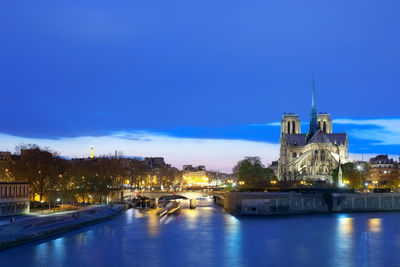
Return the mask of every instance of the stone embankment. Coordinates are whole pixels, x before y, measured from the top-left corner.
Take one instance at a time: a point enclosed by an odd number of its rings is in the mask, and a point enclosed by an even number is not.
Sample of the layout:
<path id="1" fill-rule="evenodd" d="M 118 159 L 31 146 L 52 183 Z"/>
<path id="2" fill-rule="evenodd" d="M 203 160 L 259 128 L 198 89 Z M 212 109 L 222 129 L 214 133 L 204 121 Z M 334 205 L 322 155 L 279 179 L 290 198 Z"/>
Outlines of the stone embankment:
<path id="1" fill-rule="evenodd" d="M 13 223 L 5 224 L 0 226 L 0 250 L 2 250 L 18 245 L 46 238 L 54 235 L 61 234 L 84 227 L 111 219 L 121 213 L 125 209 L 124 205 L 109 205 L 105 206 L 99 206 L 88 209 L 45 216 L 34 216 L 31 218 L 23 220 L 17 220 Z"/>
<path id="2" fill-rule="evenodd" d="M 380 211 L 400 211 L 400 193 L 321 193 L 317 192 L 309 193 L 286 193 L 228 193 L 224 195 L 217 196 L 216 201 L 217 204 L 224 206 L 225 210 L 237 215 L 286 215 L 297 214 L 318 213 L 341 212 L 357 212 Z"/>

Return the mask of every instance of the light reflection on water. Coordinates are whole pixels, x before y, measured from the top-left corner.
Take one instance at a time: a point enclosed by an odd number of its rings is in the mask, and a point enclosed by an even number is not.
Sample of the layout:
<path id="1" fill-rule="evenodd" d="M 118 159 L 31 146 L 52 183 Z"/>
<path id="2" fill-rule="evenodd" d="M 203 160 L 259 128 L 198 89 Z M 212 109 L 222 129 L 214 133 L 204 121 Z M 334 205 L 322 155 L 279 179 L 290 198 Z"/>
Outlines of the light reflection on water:
<path id="1" fill-rule="evenodd" d="M 352 235 L 354 231 L 354 218 L 350 217 L 347 215 L 339 215 L 337 218 L 337 222 L 335 240 L 335 249 L 334 260 L 339 260 L 343 266 L 352 266 L 352 261 L 351 261 L 353 245 L 354 240 Z"/>
<path id="2" fill-rule="evenodd" d="M 353 228 L 353 218 L 344 216 L 340 216 L 339 218 L 338 216 L 338 229 L 342 237 L 343 236 L 348 236 L 352 234 L 354 229 Z"/>
<path id="3" fill-rule="evenodd" d="M 242 238 L 241 229 L 241 224 L 240 220 L 233 216 L 227 216 L 224 218 L 225 222 L 225 235 L 224 233 L 225 241 L 225 251 L 226 255 L 227 265 L 232 266 L 237 266 L 242 264 L 241 259 L 241 253 L 242 249 L 241 247 L 242 243 L 241 236 Z"/>
<path id="4" fill-rule="evenodd" d="M 217 207 L 199 207 L 195 210 L 185 209 L 177 216 L 169 217 L 165 220 L 160 220 L 155 211 L 146 212 L 132 209 L 113 220 L 55 238 L 14 248 L 0 253 L 1 266 L 25 266 L 174 266 L 266 266 L 374 266 L 397 265 L 397 252 L 400 248 L 400 213 L 348 214 L 316 215 L 271 218 L 263 217 L 234 217 Z"/>
<path id="5" fill-rule="evenodd" d="M 160 230 L 160 219 L 156 212 L 154 211 L 150 211 L 152 212 L 148 212 L 147 217 L 147 226 L 148 232 L 150 236 L 154 237 L 158 235 Z"/>
<path id="6" fill-rule="evenodd" d="M 368 225 L 370 233 L 371 232 L 380 232 L 381 230 L 381 218 L 371 218 L 368 221 Z"/>

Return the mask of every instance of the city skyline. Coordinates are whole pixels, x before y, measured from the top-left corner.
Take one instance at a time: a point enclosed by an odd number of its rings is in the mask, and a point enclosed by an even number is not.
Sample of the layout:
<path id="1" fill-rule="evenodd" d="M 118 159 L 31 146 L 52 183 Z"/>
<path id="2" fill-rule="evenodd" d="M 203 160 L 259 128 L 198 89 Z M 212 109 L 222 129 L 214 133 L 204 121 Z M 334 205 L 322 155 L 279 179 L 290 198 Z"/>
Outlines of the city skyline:
<path id="1" fill-rule="evenodd" d="M 198 127 L 203 134 L 209 134 L 199 138 L 175 135 L 165 132 L 147 132 L 143 131 L 133 132 L 117 132 L 109 136 L 92 137 L 86 136 L 70 138 L 52 139 L 25 138 L 6 135 L 2 135 L 2 150 L 14 152 L 16 145 L 33 143 L 43 147 L 47 147 L 65 157 L 73 158 L 90 157 L 90 147 L 94 146 L 94 156 L 113 155 L 115 151 L 122 152 L 125 157 L 150 157 L 163 156 L 167 162 L 180 169 L 184 164 L 206 165 L 208 169 L 231 173 L 233 167 L 239 160 L 246 156 L 259 156 L 266 167 L 273 161 L 278 159 L 280 122 L 272 122 L 264 125 L 251 125 L 212 129 Z M 341 129 L 349 135 L 349 160 L 367 160 L 379 154 L 386 154 L 398 161 L 398 155 L 396 151 L 396 129 L 398 122 L 394 120 L 367 120 L 333 119 L 333 129 Z M 266 136 L 270 139 L 276 137 L 277 142 L 262 140 L 263 134 L 269 132 L 273 134 Z M 234 132 L 239 132 L 236 136 L 231 134 L 226 139 L 217 137 L 227 133 L 223 131 Z M 308 122 L 302 122 L 302 132 L 307 132 Z M 245 138 L 240 139 L 240 131 L 250 134 Z M 357 154 L 351 149 L 356 146 L 362 147 Z M 368 147 L 362 148 L 363 144 L 367 144 L 373 148 L 377 146 L 377 150 L 373 150 Z M 371 129 L 362 127 L 373 125 Z M 182 129 L 177 133 L 182 134 Z"/>
<path id="2" fill-rule="evenodd" d="M 399 0 L 275 1 L 208 0 L 196 1 L 179 0 L 125 1 L 92 0 L 80 1 L 0 1 L 0 90 L 1 94 L 0 133 L 0 263 L 4 266 L 175 266 L 398 266 L 400 206 L 400 74 Z"/>
<path id="3" fill-rule="evenodd" d="M 350 158 L 365 159 L 377 154 L 388 154 L 397 157 L 400 145 L 400 118 L 396 112 L 400 78 L 397 72 L 400 56 L 397 48 L 400 42 L 396 26 L 399 19 L 395 11 L 399 3 L 392 1 L 380 4 L 378 9 L 374 1 L 339 2 L 324 4 L 312 0 L 303 5 L 290 0 L 290 4 L 258 2 L 250 6 L 239 2 L 206 2 L 201 4 L 174 2 L 167 4 L 160 1 L 156 4 L 134 2 L 121 5 L 101 2 L 92 10 L 90 3 L 26 3 L 24 9 L 10 3 L 2 3 L 0 32 L 6 41 L 0 44 L 2 50 L 0 72 L 4 111 L 0 115 L 1 150 L 14 151 L 14 147 L 22 142 L 48 146 L 64 156 L 81 157 L 89 155 L 90 146 L 94 146 L 96 155 L 113 153 L 116 149 L 128 156 L 162 156 L 177 167 L 186 164 L 200 164 L 227 172 L 244 156 L 260 156 L 265 165 L 278 158 L 279 124 L 284 112 L 298 112 L 303 123 L 309 121 L 312 81 L 312 73 L 316 73 L 316 107 L 318 112 L 327 112 L 331 114 L 335 131 L 348 132 Z"/>

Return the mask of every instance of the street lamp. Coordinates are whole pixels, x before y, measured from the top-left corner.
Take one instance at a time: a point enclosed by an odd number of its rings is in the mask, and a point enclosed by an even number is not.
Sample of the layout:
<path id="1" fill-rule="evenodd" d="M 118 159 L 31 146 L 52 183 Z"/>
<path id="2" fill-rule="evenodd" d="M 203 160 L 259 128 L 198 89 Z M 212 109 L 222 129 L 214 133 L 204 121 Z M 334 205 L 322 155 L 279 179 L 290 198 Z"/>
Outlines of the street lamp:
<path id="1" fill-rule="evenodd" d="M 41 206 L 41 210 L 43 215 L 43 205 L 44 201 L 42 200 L 40 200 Z"/>

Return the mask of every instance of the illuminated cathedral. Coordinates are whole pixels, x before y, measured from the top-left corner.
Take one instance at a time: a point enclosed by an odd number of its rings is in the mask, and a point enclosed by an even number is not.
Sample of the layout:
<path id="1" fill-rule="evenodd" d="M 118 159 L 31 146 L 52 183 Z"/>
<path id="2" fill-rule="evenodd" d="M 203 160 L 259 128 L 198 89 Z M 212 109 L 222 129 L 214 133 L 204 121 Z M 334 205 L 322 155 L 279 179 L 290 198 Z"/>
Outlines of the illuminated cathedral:
<path id="1" fill-rule="evenodd" d="M 317 114 L 315 104 L 315 96 L 314 83 L 313 81 L 312 102 L 309 129 L 307 133 L 301 133 L 301 123 L 300 118 L 297 114 L 289 113 L 284 114 L 281 121 L 280 150 L 280 154 L 278 164 L 278 179 L 285 181 L 307 180 L 305 179 L 332 181 L 332 171 L 341 164 L 348 162 L 348 141 L 346 133 L 333 133 L 332 122 L 330 114 L 324 113 Z"/>

